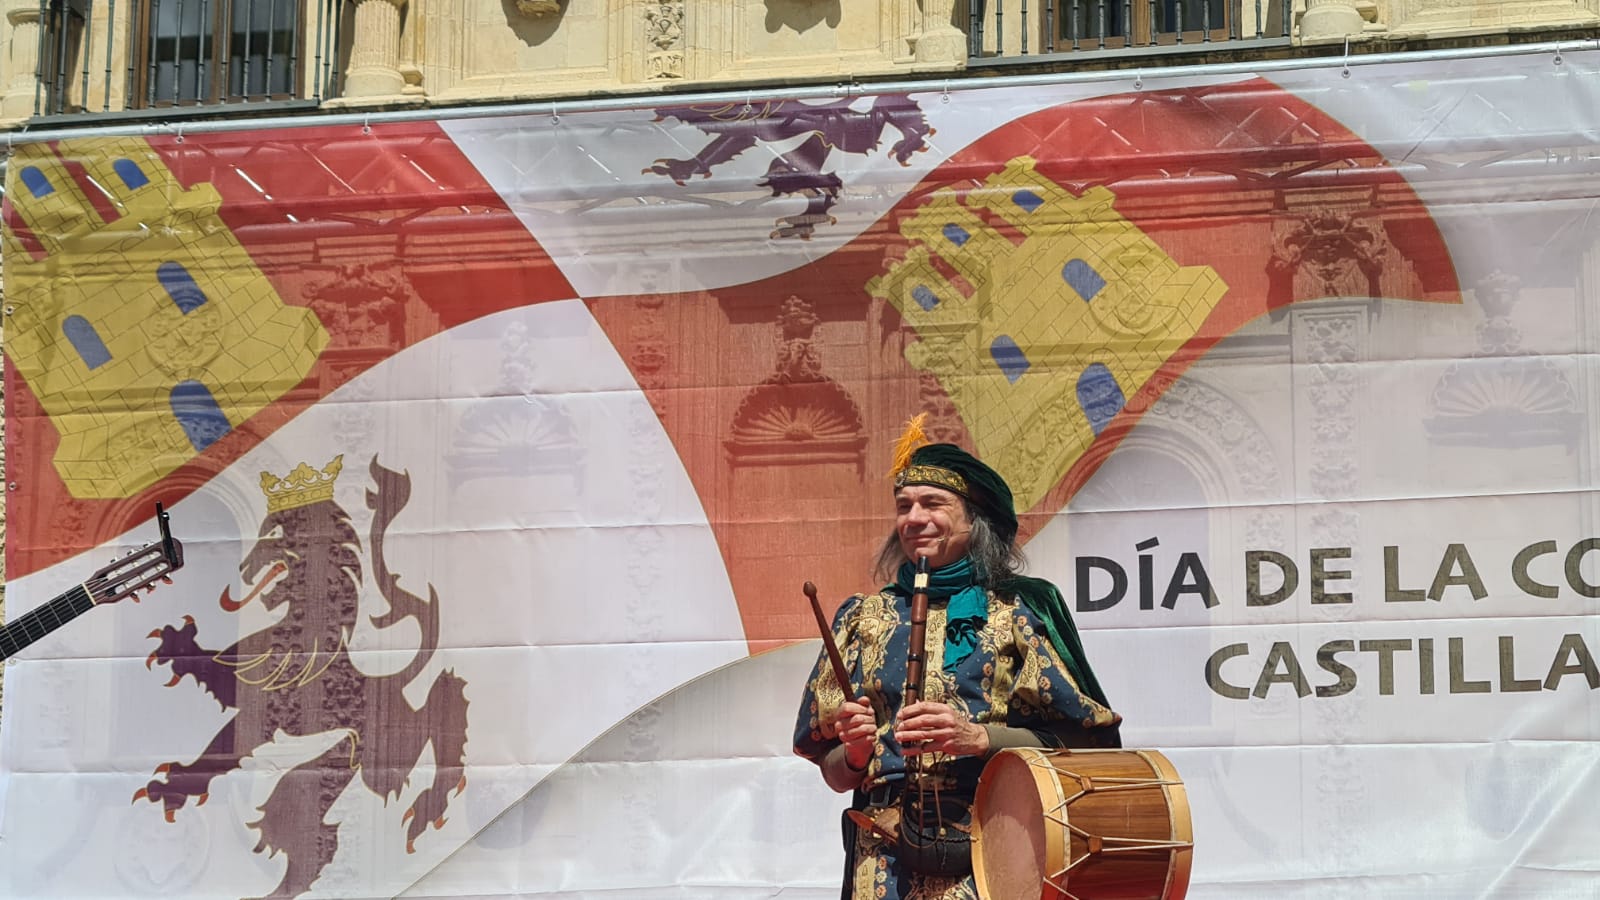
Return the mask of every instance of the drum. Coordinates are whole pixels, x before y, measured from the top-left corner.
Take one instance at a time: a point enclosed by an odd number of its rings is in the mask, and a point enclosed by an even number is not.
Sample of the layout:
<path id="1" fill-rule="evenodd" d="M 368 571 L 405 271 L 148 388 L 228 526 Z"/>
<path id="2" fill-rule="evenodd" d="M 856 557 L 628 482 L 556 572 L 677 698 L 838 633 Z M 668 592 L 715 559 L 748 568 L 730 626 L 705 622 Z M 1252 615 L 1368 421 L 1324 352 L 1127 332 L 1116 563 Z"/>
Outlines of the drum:
<path id="1" fill-rule="evenodd" d="M 1181 900 L 1188 887 L 1193 843 L 1189 807 L 1183 783 L 1167 757 L 1154 750 L 1068 750 L 1008 749 L 998 753 L 985 765 L 975 797 L 972 832 L 974 871 L 979 896 L 987 900 L 1100 900 L 1142 898 Z"/>

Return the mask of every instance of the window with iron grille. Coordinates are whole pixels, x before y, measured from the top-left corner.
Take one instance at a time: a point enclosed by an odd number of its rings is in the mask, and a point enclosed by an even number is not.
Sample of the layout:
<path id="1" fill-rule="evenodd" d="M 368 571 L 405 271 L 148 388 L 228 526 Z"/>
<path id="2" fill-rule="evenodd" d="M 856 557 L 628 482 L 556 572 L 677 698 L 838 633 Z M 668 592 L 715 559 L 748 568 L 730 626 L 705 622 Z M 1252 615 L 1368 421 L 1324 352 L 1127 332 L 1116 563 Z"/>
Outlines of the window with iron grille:
<path id="1" fill-rule="evenodd" d="M 1078 48 L 1104 40 L 1108 46 L 1119 47 L 1207 40 L 1221 40 L 1226 38 L 1231 8 L 1236 4 L 1219 0 L 1057 0 L 1054 4 L 1059 25 L 1056 40 Z"/>
<path id="2" fill-rule="evenodd" d="M 145 108 L 288 98 L 299 96 L 302 23 L 304 12 L 301 0 L 137 0 L 130 29 L 129 108 Z"/>
<path id="3" fill-rule="evenodd" d="M 973 57 L 1175 46 L 1253 38 L 1289 36 L 1282 24 L 1292 0 L 966 0 L 966 16 L 969 22 L 969 52 Z M 1248 21 L 1255 34 L 1240 34 Z"/>
<path id="4" fill-rule="evenodd" d="M 60 113 L 77 111 L 81 107 L 83 88 L 73 91 L 74 76 L 79 72 L 88 12 L 88 0 L 43 0 L 40 4 L 42 37 L 39 48 L 37 91 L 35 101 L 36 110 L 47 113 Z"/>

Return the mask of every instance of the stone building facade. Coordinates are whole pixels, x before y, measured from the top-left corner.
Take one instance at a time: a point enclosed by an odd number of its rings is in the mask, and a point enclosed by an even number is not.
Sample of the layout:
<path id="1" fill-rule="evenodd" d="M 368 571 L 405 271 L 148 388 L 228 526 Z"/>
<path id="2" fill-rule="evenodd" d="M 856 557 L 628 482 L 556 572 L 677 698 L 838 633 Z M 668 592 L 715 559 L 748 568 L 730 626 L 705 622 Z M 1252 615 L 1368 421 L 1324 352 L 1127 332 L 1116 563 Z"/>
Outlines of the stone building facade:
<path id="1" fill-rule="evenodd" d="M 1556 36 L 1589 37 L 1600 24 L 1600 0 L 1196 0 L 1177 6 L 1192 26 L 1200 15 L 1213 33 L 1201 45 L 1175 43 L 1176 27 L 1162 29 L 1156 3 L 1080 3 L 1010 0 L 531 0 L 308 0 L 271 22 L 215 25 L 236 32 L 232 57 L 225 40 L 199 41 L 201 59 L 165 59 L 152 2 L 115 4 L 78 0 L 0 0 L 7 26 L 0 52 L 0 129 L 93 122 L 135 111 L 232 116 L 246 112 L 235 100 L 302 101 L 295 110 L 437 106 L 637 94 L 684 89 L 728 89 L 975 73 L 1022 60 L 1045 70 L 1125 66 L 1130 52 L 1147 64 L 1202 64 L 1226 52 L 1229 59 L 1349 42 L 1352 52 L 1420 43 L 1486 43 Z M 1097 21 L 1066 22 L 1069 12 L 1097 6 L 1126 8 L 1135 34 L 1149 28 L 1154 45 L 1135 38 L 1122 55 L 1115 34 L 1102 51 Z M 231 89 L 215 73 L 231 71 Z M 194 78 L 193 88 L 173 85 Z"/>
<path id="2" fill-rule="evenodd" d="M 1217 61 L 1347 52 L 1589 38 L 1600 32 L 1600 0 L 1253 0 L 1189 4 L 1216 12 L 1214 41 L 1179 43 L 1177 28 L 1141 47 L 1089 40 L 1045 13 L 1065 13 L 1067 2 L 1034 0 L 1032 17 L 1020 0 L 566 0 L 304 0 L 285 19 L 247 26 L 243 52 L 231 58 L 220 49 L 200 59 L 161 59 L 153 0 L 119 5 L 89 0 L 0 0 L 6 24 L 0 35 L 0 135 L 90 127 L 139 127 L 194 118 L 307 115 L 336 110 L 381 112 L 504 103 L 579 103 L 589 99 L 693 91 L 775 93 L 796 85 L 969 77 L 1133 66 L 1201 65 Z M 773 337 L 765 319 L 751 326 L 749 340 L 766 348 Z M 250 34 L 261 38 L 266 50 L 249 51 Z M 643 309 L 639 328 L 652 321 Z"/>

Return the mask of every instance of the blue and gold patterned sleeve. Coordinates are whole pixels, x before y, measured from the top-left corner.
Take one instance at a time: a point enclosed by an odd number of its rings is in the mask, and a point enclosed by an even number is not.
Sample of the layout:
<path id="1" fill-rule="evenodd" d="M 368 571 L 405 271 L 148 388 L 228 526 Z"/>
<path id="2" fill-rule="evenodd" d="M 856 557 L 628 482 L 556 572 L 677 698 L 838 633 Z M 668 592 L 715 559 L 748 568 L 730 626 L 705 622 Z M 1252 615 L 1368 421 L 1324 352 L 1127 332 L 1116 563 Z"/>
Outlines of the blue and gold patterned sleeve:
<path id="1" fill-rule="evenodd" d="M 825 754 L 839 743 L 832 730 L 832 717 L 845 700 L 844 692 L 837 683 L 825 649 L 821 649 L 812 673 L 805 686 L 800 704 L 794 736 L 794 750 L 796 754 L 820 765 Z M 834 616 L 831 627 L 836 643 L 848 661 L 854 640 L 853 625 L 862 597 L 858 595 L 846 600 Z"/>
<path id="2" fill-rule="evenodd" d="M 1035 628 L 1037 615 L 1019 600 L 1013 615 L 1012 636 L 1017 666 L 1008 705 L 1007 725 L 1046 731 L 1056 739 L 1049 743 L 1060 746 L 1116 746 L 1120 744 L 1118 732 L 1121 716 L 1082 692 L 1066 666 L 1045 634 Z"/>

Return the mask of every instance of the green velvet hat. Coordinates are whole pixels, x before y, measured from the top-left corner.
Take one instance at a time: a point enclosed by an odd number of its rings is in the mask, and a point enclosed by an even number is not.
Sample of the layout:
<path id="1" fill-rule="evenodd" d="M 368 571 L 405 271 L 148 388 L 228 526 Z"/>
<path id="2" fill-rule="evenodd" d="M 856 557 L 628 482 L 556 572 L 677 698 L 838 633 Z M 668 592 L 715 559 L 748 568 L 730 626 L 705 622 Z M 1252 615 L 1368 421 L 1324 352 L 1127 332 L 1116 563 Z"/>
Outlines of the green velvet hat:
<path id="1" fill-rule="evenodd" d="M 908 485 L 928 485 L 952 491 L 972 502 L 996 528 L 1001 538 L 1009 544 L 1018 532 L 1018 522 L 1011 490 L 999 473 L 962 448 L 950 443 L 929 443 L 923 426 L 928 414 L 924 412 L 912 418 L 896 443 L 891 473 L 896 491 Z"/>
<path id="2" fill-rule="evenodd" d="M 995 526 L 1001 538 L 1009 543 L 1015 538 L 1018 528 L 1013 495 L 1008 485 L 998 473 L 971 454 L 954 444 L 938 443 L 921 446 L 912 452 L 907 465 L 895 472 L 894 484 L 895 490 L 908 485 L 928 485 L 952 491 L 972 502 Z"/>

